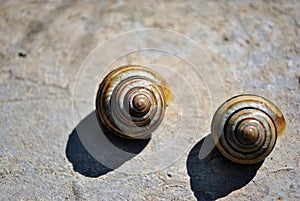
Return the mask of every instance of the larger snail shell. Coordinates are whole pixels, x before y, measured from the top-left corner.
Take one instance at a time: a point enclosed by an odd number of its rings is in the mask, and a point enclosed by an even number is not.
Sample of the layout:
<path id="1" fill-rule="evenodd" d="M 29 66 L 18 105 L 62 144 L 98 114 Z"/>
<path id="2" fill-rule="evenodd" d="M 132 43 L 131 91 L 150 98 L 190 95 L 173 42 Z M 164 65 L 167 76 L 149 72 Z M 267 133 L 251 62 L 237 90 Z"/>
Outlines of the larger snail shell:
<path id="1" fill-rule="evenodd" d="M 134 139 L 148 138 L 155 129 L 159 126 L 163 119 L 166 107 L 171 98 L 171 93 L 168 84 L 161 76 L 151 69 L 141 66 L 123 66 L 116 69 L 109 73 L 100 84 L 97 95 L 96 102 L 96 109 L 98 118 L 101 124 L 112 133 L 125 138 L 136 138 Z"/>
<path id="2" fill-rule="evenodd" d="M 281 112 L 273 103 L 266 99 L 255 95 L 240 95 L 230 99 L 221 105 L 216 112 L 213 118 L 211 128 L 212 135 L 217 147 L 225 157 L 234 162 L 244 164 L 253 164 L 261 161 L 269 155 L 275 145 L 278 136 L 280 136 L 284 133 L 286 126 L 285 120 L 283 115 Z"/>

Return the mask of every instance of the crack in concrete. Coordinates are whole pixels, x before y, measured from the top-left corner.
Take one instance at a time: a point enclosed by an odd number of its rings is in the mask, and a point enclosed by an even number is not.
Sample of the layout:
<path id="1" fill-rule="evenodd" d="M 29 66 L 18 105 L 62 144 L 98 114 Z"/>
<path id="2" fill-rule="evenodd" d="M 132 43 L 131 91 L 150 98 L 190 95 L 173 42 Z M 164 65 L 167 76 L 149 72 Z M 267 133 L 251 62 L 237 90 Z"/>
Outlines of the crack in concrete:
<path id="1" fill-rule="evenodd" d="M 47 87 L 53 87 L 63 90 L 70 95 L 70 93 L 68 89 L 69 84 L 68 84 L 64 87 L 60 85 L 49 83 L 44 82 L 46 81 L 40 80 L 36 81 L 36 80 L 26 77 L 16 76 L 17 75 L 12 75 L 12 78 L 17 80 L 24 81 L 28 81 L 32 83 L 41 85 Z"/>
<path id="2" fill-rule="evenodd" d="M 275 170 L 268 173 L 275 173 L 275 174 L 282 171 L 289 171 L 294 169 L 292 168 L 282 168 Z"/>
<path id="3" fill-rule="evenodd" d="M 3 73 L 8 73 L 9 75 L 9 79 L 13 79 L 26 82 L 31 82 L 31 83 L 40 85 L 46 87 L 55 87 L 53 88 L 59 89 L 65 92 L 66 94 L 66 96 L 61 96 L 64 97 L 69 97 L 71 96 L 71 92 L 69 90 L 69 83 L 64 87 L 60 85 L 48 83 L 44 82 L 46 81 L 40 80 L 35 80 L 27 77 L 23 77 L 16 75 L 14 75 L 11 69 L 7 70 L 0 70 L 0 74 Z M 53 97 L 56 98 L 60 98 L 62 97 L 56 96 Z M 14 101 L 13 99 L 12 101 Z"/>
<path id="4" fill-rule="evenodd" d="M 52 98 L 37 98 L 21 99 L 16 98 L 14 99 L 10 99 L 6 101 L 0 101 L 0 103 L 1 105 L 13 103 L 22 103 L 27 102 L 42 101 L 50 101 L 57 100 L 59 98 L 59 99 L 68 100 L 68 97 L 54 97 Z"/>

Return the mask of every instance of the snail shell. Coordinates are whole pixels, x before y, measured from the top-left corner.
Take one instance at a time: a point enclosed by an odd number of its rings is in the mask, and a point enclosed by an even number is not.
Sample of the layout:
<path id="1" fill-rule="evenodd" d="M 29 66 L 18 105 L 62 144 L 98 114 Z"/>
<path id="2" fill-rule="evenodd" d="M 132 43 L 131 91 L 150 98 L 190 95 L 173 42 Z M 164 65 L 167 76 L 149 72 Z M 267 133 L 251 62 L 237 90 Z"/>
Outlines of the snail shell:
<path id="1" fill-rule="evenodd" d="M 107 75 L 100 84 L 96 99 L 96 112 L 101 125 L 116 135 L 126 138 L 134 138 L 139 139 L 144 138 L 148 138 L 151 134 L 160 124 L 163 119 L 166 107 L 171 98 L 171 93 L 168 84 L 161 76 L 151 69 L 141 66 L 132 66 L 123 66 L 114 70 Z"/>
<path id="2" fill-rule="evenodd" d="M 213 118 L 211 126 L 211 130 L 214 141 L 217 147 L 225 157 L 234 162 L 244 164 L 253 164 L 261 161 L 270 154 L 277 140 L 277 136 L 281 136 L 285 132 L 286 125 L 284 117 L 280 110 L 271 102 L 264 98 L 254 95 L 239 95 L 228 100 L 219 107 Z"/>

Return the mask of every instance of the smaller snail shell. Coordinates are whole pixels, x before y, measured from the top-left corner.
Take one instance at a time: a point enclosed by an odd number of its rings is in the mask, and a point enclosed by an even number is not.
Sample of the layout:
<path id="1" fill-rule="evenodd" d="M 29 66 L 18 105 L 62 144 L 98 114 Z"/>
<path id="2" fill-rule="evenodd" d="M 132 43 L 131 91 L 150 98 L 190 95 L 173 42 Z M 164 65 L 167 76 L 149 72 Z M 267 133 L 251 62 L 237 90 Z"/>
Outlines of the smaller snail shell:
<path id="1" fill-rule="evenodd" d="M 225 157 L 234 162 L 244 164 L 253 164 L 263 160 L 263 159 L 269 155 L 275 145 L 278 136 L 280 136 L 284 133 L 286 126 L 285 120 L 283 115 L 279 109 L 274 104 L 268 100 L 259 96 L 253 95 L 239 95 L 228 100 L 219 107 L 214 116 L 211 125 L 211 130 L 214 141 L 217 147 Z"/>
<path id="2" fill-rule="evenodd" d="M 160 124 L 164 117 L 165 109 L 171 98 L 171 93 L 168 84 L 161 76 L 151 69 L 141 66 L 123 66 L 116 69 L 109 73 L 100 84 L 99 87 L 96 100 L 96 109 L 98 118 L 101 124 L 110 131 L 115 134 L 125 138 L 134 138 L 139 139 L 148 137 Z"/>

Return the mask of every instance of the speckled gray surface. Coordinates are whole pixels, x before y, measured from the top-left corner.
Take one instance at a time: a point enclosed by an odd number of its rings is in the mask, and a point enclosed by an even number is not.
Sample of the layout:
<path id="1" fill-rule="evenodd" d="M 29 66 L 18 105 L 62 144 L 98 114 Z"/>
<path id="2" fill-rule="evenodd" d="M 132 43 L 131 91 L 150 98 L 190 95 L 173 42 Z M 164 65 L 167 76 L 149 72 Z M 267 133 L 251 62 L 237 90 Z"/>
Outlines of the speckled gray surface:
<path id="1" fill-rule="evenodd" d="M 300 200 L 300 148 L 300 119 L 299 115 L 300 101 L 300 69 L 299 12 L 300 6 L 298 1 L 276 1 L 187 1 L 164 2 L 156 1 L 107 1 L 82 3 L 78 1 L 34 1 L 30 2 L 12 1 L 1 1 L 0 6 L 0 166 L 0 200 L 197 200 L 219 199 L 224 200 Z M 193 139 L 185 139 L 191 146 L 181 151 L 181 156 L 168 166 L 149 173 L 127 174 L 122 168 L 137 167 L 138 162 L 146 164 L 150 161 L 138 160 L 149 151 L 155 152 L 155 147 L 162 147 L 172 135 L 161 136 L 162 141 L 152 140 L 136 157 L 129 159 L 119 168 L 112 170 L 95 161 L 84 149 L 74 129 L 93 116 L 93 106 L 84 101 L 93 101 L 93 97 L 76 97 L 83 101 L 79 107 L 84 111 L 80 120 L 73 119 L 72 98 L 75 77 L 88 54 L 101 43 L 123 32 L 148 27 L 166 29 L 181 33 L 195 41 L 211 58 L 223 80 L 226 98 L 242 93 L 252 93 L 266 97 L 278 105 L 285 115 L 287 122 L 287 131 L 278 141 L 272 153 L 263 163 L 252 166 L 240 166 L 227 162 L 215 148 L 203 161 L 196 158 L 205 135 L 209 135 L 210 118 L 216 107 L 209 111 L 205 111 L 205 107 L 210 107 L 210 100 L 207 100 L 205 88 L 201 108 L 201 116 L 191 114 L 190 118 L 198 119 L 202 126 L 191 134 L 192 129 L 186 131 Z M 148 62 L 130 57 L 127 62 Z M 176 103 L 169 111 L 171 115 L 176 115 Z M 188 104 L 192 101 L 187 96 L 180 104 Z M 192 77 L 190 84 L 198 83 Z M 161 40 L 153 38 L 153 42 Z"/>

